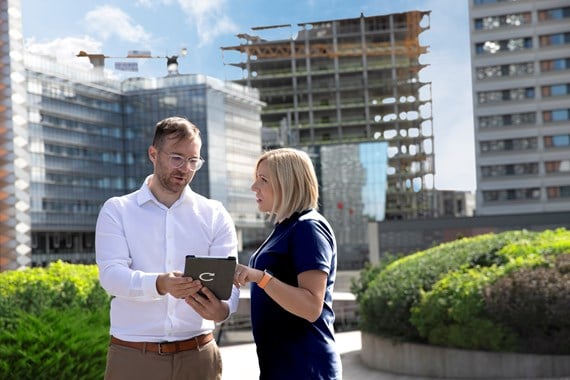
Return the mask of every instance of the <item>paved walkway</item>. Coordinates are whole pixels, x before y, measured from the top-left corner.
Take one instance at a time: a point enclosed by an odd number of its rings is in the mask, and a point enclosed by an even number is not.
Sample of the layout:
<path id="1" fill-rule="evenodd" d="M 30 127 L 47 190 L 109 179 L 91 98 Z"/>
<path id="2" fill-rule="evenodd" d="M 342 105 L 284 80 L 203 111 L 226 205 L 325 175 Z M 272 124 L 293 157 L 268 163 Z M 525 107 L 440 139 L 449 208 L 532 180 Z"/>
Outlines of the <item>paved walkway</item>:
<path id="1" fill-rule="evenodd" d="M 337 342 L 341 356 L 343 367 L 343 380 L 438 380 L 430 377 L 421 377 L 398 375 L 388 373 L 371 369 L 365 366 L 360 360 L 361 340 L 360 330 L 347 332 L 336 333 Z M 251 341 L 251 333 L 246 333 L 240 337 L 241 332 L 231 336 L 236 341 L 240 339 L 244 341 L 239 344 L 234 344 L 221 347 L 224 368 L 223 373 L 222 380 L 256 380 L 259 376 L 255 346 Z M 538 380 L 570 380 L 570 376 L 566 377 L 550 378 L 541 378 Z M 530 380 L 533 378 L 517 378 L 511 380 Z M 446 380 L 469 380 L 463 379 L 449 378 Z M 228 340 L 225 341 L 230 344 Z"/>
<path id="2" fill-rule="evenodd" d="M 343 380 L 423 380 L 428 378 L 423 378 L 404 376 L 389 374 L 370 369 L 363 365 L 360 360 L 361 338 L 360 331 L 352 331 L 337 333 L 336 336 L 338 345 L 341 355 L 343 366 Z M 250 336 L 246 335 L 240 339 L 245 343 L 226 345 L 222 345 L 221 349 L 224 368 L 222 380 L 253 380 L 258 379 L 259 373 L 254 343 L 251 343 Z M 236 340 L 240 338 L 233 337 Z"/>
<path id="3" fill-rule="evenodd" d="M 256 352 L 251 331 L 228 331 L 223 334 L 220 342 L 224 369 L 222 380 L 257 380 L 259 375 Z M 425 378 L 393 375 L 370 369 L 363 364 L 360 359 L 361 341 L 360 331 L 348 331 L 335 334 L 343 365 L 343 380 L 429 380 Z M 352 318 L 353 307 L 350 305 L 355 304 L 354 295 L 349 292 L 351 279 L 358 276 L 358 271 L 339 271 L 337 275 L 336 291 L 333 296 L 336 308 L 337 320 L 348 319 Z M 245 315 L 249 315 L 249 292 L 243 288 L 240 300 L 240 312 Z"/>

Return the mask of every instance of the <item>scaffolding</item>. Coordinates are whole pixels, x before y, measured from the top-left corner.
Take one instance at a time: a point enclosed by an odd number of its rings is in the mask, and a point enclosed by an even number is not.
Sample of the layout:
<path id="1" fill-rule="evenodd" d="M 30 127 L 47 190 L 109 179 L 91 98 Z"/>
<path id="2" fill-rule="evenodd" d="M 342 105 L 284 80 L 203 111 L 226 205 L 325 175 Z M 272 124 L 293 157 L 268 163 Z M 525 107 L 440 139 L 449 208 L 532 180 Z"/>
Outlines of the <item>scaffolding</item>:
<path id="1" fill-rule="evenodd" d="M 410 219 L 434 216 L 435 210 L 433 192 L 434 163 L 431 100 L 431 82 L 420 82 L 419 73 L 426 65 L 420 63 L 420 55 L 427 53 L 427 47 L 420 45 L 419 35 L 429 27 L 430 11 L 412 11 L 394 14 L 325 21 L 297 24 L 298 30 L 295 35 L 284 39 L 268 39 L 244 33 L 236 35 L 242 41 L 239 45 L 222 47 L 222 51 L 240 52 L 240 61 L 227 64 L 241 69 L 243 78 L 235 82 L 259 89 L 261 100 L 267 104 L 261 113 L 264 130 L 264 146 L 288 146 L 301 147 L 373 141 L 385 141 L 389 144 L 388 183 L 386 206 L 386 219 Z M 287 28 L 293 29 L 291 25 L 277 25 L 251 28 L 258 34 L 271 30 Z"/>

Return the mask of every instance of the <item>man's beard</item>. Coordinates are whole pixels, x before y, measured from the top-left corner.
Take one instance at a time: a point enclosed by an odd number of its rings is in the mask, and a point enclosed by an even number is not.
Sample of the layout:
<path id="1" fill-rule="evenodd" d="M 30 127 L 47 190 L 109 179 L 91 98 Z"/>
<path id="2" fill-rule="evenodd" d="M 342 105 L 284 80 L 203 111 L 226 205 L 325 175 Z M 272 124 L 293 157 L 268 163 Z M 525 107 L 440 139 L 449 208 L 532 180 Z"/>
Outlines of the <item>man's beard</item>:
<path id="1" fill-rule="evenodd" d="M 190 178 L 185 174 L 179 171 L 166 171 L 166 172 L 162 171 L 157 173 L 159 183 L 163 189 L 171 193 L 179 193 L 190 183 Z M 176 177 L 183 178 L 183 181 L 179 181 Z"/>

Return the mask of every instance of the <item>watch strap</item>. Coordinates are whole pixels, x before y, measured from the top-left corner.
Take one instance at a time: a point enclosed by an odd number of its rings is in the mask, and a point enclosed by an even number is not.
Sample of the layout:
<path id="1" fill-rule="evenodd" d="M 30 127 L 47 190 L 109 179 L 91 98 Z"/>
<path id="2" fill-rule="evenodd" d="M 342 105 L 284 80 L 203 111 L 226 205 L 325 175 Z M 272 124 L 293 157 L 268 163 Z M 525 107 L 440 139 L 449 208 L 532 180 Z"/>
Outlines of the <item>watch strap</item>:
<path id="1" fill-rule="evenodd" d="M 273 276 L 269 271 L 265 270 L 262 279 L 258 282 L 258 286 L 262 289 L 264 289 L 269 282 L 273 277 Z"/>

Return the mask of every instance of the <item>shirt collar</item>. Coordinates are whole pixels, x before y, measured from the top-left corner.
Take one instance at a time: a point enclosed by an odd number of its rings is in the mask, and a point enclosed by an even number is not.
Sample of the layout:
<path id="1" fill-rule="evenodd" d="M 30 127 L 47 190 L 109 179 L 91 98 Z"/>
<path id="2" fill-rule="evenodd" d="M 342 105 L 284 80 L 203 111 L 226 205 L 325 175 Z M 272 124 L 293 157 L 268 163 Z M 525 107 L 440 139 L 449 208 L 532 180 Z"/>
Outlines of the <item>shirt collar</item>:
<path id="1" fill-rule="evenodd" d="M 167 207 L 159 201 L 154 195 L 150 189 L 148 184 L 153 175 L 152 173 L 151 175 L 147 176 L 144 181 L 137 196 L 137 202 L 139 207 L 148 202 L 153 202 L 161 207 Z M 179 203 L 184 202 L 192 202 L 195 194 L 189 185 L 185 187 L 183 192 L 179 198 L 171 207 L 176 207 Z"/>

